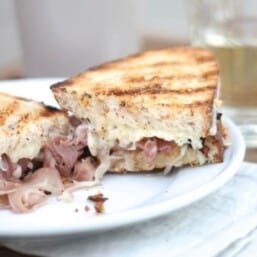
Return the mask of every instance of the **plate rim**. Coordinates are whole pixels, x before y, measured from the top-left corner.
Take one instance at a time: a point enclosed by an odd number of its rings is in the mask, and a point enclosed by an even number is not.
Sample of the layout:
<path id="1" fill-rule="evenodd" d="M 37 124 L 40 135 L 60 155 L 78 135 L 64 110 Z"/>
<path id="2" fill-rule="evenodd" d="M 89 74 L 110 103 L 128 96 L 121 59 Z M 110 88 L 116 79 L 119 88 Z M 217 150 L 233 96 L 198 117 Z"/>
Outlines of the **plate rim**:
<path id="1" fill-rule="evenodd" d="M 97 219 L 90 219 L 91 224 L 87 222 L 82 224 L 70 227 L 70 226 L 63 227 L 60 229 L 59 227 L 51 228 L 50 230 L 45 228 L 39 231 L 29 230 L 17 230 L 17 231 L 5 229 L 0 231 L 0 239 L 15 238 L 45 237 L 60 236 L 67 236 L 77 234 L 95 233 L 100 231 L 118 228 L 147 221 L 151 219 L 166 215 L 198 201 L 203 198 L 216 191 L 234 176 L 243 160 L 245 152 L 245 144 L 242 136 L 239 130 L 233 122 L 227 117 L 223 117 L 223 121 L 230 131 L 233 136 L 232 140 L 237 140 L 236 147 L 231 146 L 231 151 L 228 162 L 223 168 L 221 173 L 213 178 L 210 182 L 188 192 L 170 199 L 155 203 L 151 205 L 144 206 L 139 208 L 135 208 L 111 214 L 106 214 L 103 216 L 98 216 Z M 14 84 L 14 83 L 18 84 L 26 82 L 28 83 L 37 82 L 51 84 L 63 79 L 61 78 L 38 78 L 36 79 L 30 79 L 8 80 L 0 82 L 0 92 L 2 83 Z"/>

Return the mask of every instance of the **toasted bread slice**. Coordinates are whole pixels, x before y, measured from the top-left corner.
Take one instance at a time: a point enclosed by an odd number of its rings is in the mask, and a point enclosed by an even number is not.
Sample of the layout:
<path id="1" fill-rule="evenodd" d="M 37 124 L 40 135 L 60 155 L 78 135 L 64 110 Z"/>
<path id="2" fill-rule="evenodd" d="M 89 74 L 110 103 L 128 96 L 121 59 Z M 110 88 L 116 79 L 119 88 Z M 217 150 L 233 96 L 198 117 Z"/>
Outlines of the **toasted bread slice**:
<path id="1" fill-rule="evenodd" d="M 63 109 L 73 112 L 76 117 L 89 120 L 91 131 L 89 142 L 89 148 L 93 155 L 97 155 L 103 146 L 111 147 L 118 141 L 120 145 L 124 147 L 141 139 L 155 137 L 170 141 L 174 141 L 180 146 L 191 140 L 193 148 L 201 147 L 200 138 L 206 138 L 209 134 L 213 121 L 213 103 L 216 96 L 219 73 L 218 67 L 213 55 L 205 49 L 186 48 L 173 48 L 161 50 L 150 51 L 134 55 L 96 67 L 83 73 L 64 81 L 51 86 L 54 95 L 59 104 Z"/>
<path id="2" fill-rule="evenodd" d="M 4 93 L 0 93 L 0 104 L 1 102 L 0 111 L 0 156 L 3 154 L 7 154 L 12 161 L 15 162 L 22 158 L 27 158 L 32 159 L 38 155 L 41 148 L 50 138 L 58 134 L 59 135 L 68 133 L 69 123 L 65 113 L 52 107 L 47 106 L 42 103 L 36 102 L 35 101 L 14 96 Z"/>

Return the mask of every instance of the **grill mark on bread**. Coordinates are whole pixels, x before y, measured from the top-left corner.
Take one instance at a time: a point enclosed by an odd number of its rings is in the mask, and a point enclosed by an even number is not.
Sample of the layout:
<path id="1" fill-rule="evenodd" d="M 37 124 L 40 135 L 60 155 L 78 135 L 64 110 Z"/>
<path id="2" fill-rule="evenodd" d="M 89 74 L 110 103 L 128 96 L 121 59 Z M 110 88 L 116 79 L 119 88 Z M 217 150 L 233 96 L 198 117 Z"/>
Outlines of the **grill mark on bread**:
<path id="1" fill-rule="evenodd" d="M 123 96 L 127 95 L 128 96 L 144 94 L 148 94 L 152 95 L 159 94 L 173 94 L 173 93 L 185 95 L 183 94 L 189 94 L 203 92 L 210 90 L 215 89 L 216 85 L 212 85 L 200 88 L 189 88 L 181 89 L 175 90 L 177 89 L 172 89 L 162 88 L 161 84 L 156 83 L 149 86 L 145 86 L 138 88 L 131 88 L 127 89 L 117 88 L 111 89 L 107 91 L 101 90 L 101 92 L 96 92 L 95 96 L 100 95 L 105 95 L 109 96 L 112 95 L 119 96 Z"/>
<path id="2" fill-rule="evenodd" d="M 73 87 L 75 84 L 82 89 L 83 87 L 88 88 L 91 90 L 92 84 L 96 86 L 94 90 L 97 90 L 98 84 L 90 79 L 106 73 L 108 73 L 113 71 L 120 72 L 120 74 L 114 74 L 114 77 L 118 75 L 127 87 L 131 86 L 136 83 L 146 82 L 144 81 L 153 82 L 156 80 L 167 82 L 174 80 L 193 79 L 213 80 L 213 82 L 217 80 L 218 72 L 217 64 L 213 61 L 213 56 L 205 50 L 199 48 L 189 49 L 181 47 L 183 48 L 172 48 L 159 51 L 161 57 L 156 59 L 157 60 L 149 58 L 156 51 L 149 51 L 142 53 L 137 53 L 128 57 L 116 60 L 93 67 L 80 74 L 62 82 L 59 82 L 51 86 L 54 93 L 63 93 Z M 142 75 L 144 69 L 150 68 L 149 77 L 153 76 L 153 79 L 145 79 Z M 190 66 L 196 67 L 195 71 L 187 71 L 179 67 Z M 163 66 L 167 71 L 167 75 L 163 74 L 163 76 L 159 75 L 158 72 Z M 175 73 L 178 75 L 169 75 L 169 69 L 173 73 L 175 72 L 171 69 L 178 67 L 180 69 Z M 169 61 L 169 54 L 178 56 L 178 57 Z M 138 74 L 134 74 L 130 72 L 136 70 Z M 142 62 L 138 62 L 139 59 L 146 59 Z M 205 81 L 198 81 L 204 85 Z M 163 57 L 162 53 L 165 53 L 165 57 Z M 180 58 L 180 56 L 185 57 L 186 58 Z M 126 74 L 128 71 L 128 77 Z M 145 77 L 148 77 L 147 73 Z M 108 80 L 106 82 L 108 85 Z"/>
<path id="3" fill-rule="evenodd" d="M 50 117 L 54 114 L 61 113 L 63 112 L 58 109 L 52 106 L 41 106 L 43 107 L 42 110 L 41 110 L 39 115 L 45 117 Z"/>
<path id="4" fill-rule="evenodd" d="M 200 108 L 202 109 L 202 112 L 207 112 L 205 113 L 208 117 L 208 112 L 209 114 L 211 107 L 212 109 L 212 102 L 213 101 L 204 99 L 202 100 L 196 101 L 189 103 L 172 103 L 174 102 L 167 103 L 163 103 L 161 102 L 156 105 L 157 106 L 161 108 L 177 108 L 186 107 L 191 109 Z M 133 103 L 125 101 L 122 100 L 120 103 L 120 107 L 124 107 L 128 110 L 129 109 L 135 109 L 135 107 Z M 138 111 L 139 111 L 146 108 L 142 105 L 143 106 L 137 107 Z M 154 99 L 156 96 L 157 95 L 153 95 Z M 205 111 L 204 107 L 208 107 L 207 108 Z"/>
<path id="5" fill-rule="evenodd" d="M 143 75 L 145 76 L 131 75 L 130 73 L 128 77 L 125 73 L 122 78 L 124 81 L 124 83 L 132 83 L 130 84 L 139 83 L 153 83 L 156 81 L 160 83 L 161 82 L 167 83 L 170 82 L 180 80 L 182 85 L 184 81 L 185 82 L 191 83 L 192 81 L 190 80 L 194 80 L 198 83 L 205 83 L 213 77 L 213 80 L 216 81 L 215 77 L 217 76 L 217 69 L 213 69 L 205 72 L 202 72 L 198 74 L 182 74 L 178 72 L 177 74 L 171 75 L 166 76 L 166 75 L 158 75 L 152 73 L 148 74 Z M 76 83 L 76 79 L 70 79 L 51 85 L 51 90 L 56 91 L 60 90 L 65 92 L 67 87 L 73 87 L 74 83 Z M 80 74 L 77 78 L 78 79 L 84 75 Z M 215 89 L 216 84 L 210 87 Z M 151 85 L 154 86 L 156 85 Z"/>
<path id="6" fill-rule="evenodd" d="M 139 76 L 124 76 L 124 80 L 127 82 L 132 83 L 137 83 L 152 82 L 156 81 L 161 82 L 166 82 L 164 83 L 180 80 L 182 85 L 185 82 L 191 83 L 193 79 L 196 82 L 200 83 L 202 82 L 206 83 L 208 79 L 209 79 L 217 74 L 217 70 L 212 70 L 214 71 L 210 71 L 199 74 L 181 74 L 167 75 L 169 76 L 163 75 L 164 76 L 149 74 L 151 75 Z"/>

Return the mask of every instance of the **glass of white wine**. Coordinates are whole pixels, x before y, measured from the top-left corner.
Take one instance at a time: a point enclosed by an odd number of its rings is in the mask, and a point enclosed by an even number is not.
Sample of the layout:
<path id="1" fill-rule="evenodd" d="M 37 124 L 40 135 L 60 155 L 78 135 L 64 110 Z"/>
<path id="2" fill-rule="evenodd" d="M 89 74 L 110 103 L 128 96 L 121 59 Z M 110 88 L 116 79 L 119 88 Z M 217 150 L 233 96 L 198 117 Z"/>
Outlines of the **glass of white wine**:
<path id="1" fill-rule="evenodd" d="M 257 148 L 257 0 L 187 0 L 186 4 L 191 35 L 192 46 L 206 47 L 213 52 L 220 66 L 221 78 L 221 97 L 223 101 L 223 112 L 232 118 L 240 127 L 245 138 L 248 147 Z"/>

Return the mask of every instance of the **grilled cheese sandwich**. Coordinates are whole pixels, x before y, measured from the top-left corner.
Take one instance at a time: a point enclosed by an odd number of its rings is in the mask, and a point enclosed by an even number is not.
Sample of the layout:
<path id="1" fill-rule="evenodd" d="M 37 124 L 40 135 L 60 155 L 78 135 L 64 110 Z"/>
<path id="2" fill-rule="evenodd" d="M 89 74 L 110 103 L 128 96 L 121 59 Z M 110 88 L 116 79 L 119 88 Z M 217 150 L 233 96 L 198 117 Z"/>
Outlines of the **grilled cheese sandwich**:
<path id="1" fill-rule="evenodd" d="M 126 57 L 122 59 L 95 67 L 69 79 L 51 86 L 54 95 L 61 108 L 75 115 L 87 129 L 87 142 L 90 153 L 99 164 L 95 174 L 98 179 L 108 170 L 119 172 L 130 171 L 148 171 L 157 168 L 163 168 L 167 170 L 174 166 L 193 165 L 202 165 L 206 163 L 222 162 L 224 147 L 222 138 L 224 133 L 221 121 L 216 118 L 217 114 L 215 104 L 219 74 L 218 66 L 212 54 L 203 49 L 183 47 L 149 51 Z"/>

